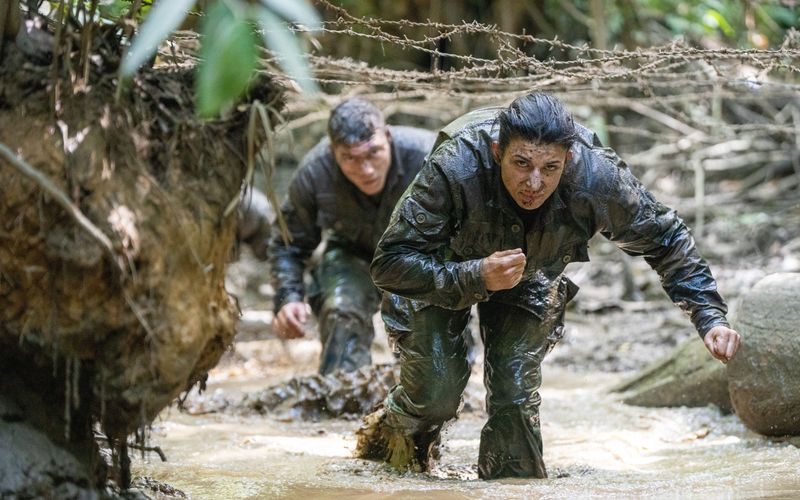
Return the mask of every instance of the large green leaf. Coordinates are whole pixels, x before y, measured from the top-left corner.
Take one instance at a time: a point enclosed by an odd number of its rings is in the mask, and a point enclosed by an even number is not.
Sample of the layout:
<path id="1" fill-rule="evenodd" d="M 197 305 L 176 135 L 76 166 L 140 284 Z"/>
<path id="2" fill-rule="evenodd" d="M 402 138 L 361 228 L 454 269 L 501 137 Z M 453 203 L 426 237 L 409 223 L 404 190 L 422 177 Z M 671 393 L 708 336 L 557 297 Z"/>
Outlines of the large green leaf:
<path id="1" fill-rule="evenodd" d="M 153 6 L 133 42 L 121 66 L 120 72 L 123 77 L 129 76 L 136 72 L 141 65 L 154 54 L 161 42 L 173 31 L 178 27 L 194 4 L 196 0 L 160 0 Z"/>
<path id="2" fill-rule="evenodd" d="M 205 118 L 215 117 L 225 107 L 235 102 L 246 90 L 256 66 L 257 58 L 257 42 L 250 24 L 246 18 L 234 16 L 223 2 L 218 2 L 208 13 L 202 31 L 201 61 L 197 71 L 196 82 L 198 113 Z"/>
<path id="3" fill-rule="evenodd" d="M 319 29 L 323 26 L 321 20 L 315 9 L 305 0 L 259 0 L 268 10 L 285 20 L 295 24 L 301 24 L 312 29 Z"/>
<path id="4" fill-rule="evenodd" d="M 284 71 L 291 77 L 296 80 L 302 89 L 313 94 L 319 90 L 305 61 L 304 56 L 297 39 L 288 29 L 284 21 L 266 8 L 258 8 L 255 14 L 261 29 L 266 46 L 279 56 L 279 63 Z"/>

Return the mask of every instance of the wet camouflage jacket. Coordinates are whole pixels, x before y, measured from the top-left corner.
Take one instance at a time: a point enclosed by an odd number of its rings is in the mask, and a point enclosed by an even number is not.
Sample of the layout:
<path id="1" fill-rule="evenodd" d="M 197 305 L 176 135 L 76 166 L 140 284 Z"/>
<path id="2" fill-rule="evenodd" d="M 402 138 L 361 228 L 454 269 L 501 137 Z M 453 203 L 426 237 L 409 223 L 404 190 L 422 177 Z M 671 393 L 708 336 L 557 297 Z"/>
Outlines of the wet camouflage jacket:
<path id="1" fill-rule="evenodd" d="M 612 150 L 602 147 L 593 132 L 578 125 L 580 139 L 572 146 L 573 157 L 566 165 L 559 187 L 543 206 L 527 234 L 502 185 L 499 166 L 493 161 L 490 146 L 498 131 L 493 125 L 498 107 L 470 112 L 443 130 L 422 170 L 398 203 L 387 230 L 380 242 L 370 270 L 377 287 L 410 300 L 392 299 L 394 307 L 384 306 L 384 318 L 390 328 L 402 329 L 402 318 L 393 318 L 392 308 L 397 315 L 431 305 L 452 309 L 462 309 L 481 301 L 490 300 L 519 306 L 542 318 L 574 295 L 578 288 L 560 275 L 569 262 L 588 261 L 588 240 L 598 232 L 616 243 L 626 254 L 642 256 L 659 275 L 669 298 L 687 312 L 701 336 L 715 325 L 726 324 L 726 308 L 708 266 L 698 253 L 688 229 L 674 211 L 657 202 Z M 509 290 L 487 292 L 480 274 L 481 259 L 495 252 L 515 248 L 525 248 L 528 262 L 521 283 Z"/>
<path id="2" fill-rule="evenodd" d="M 327 136 L 306 154 L 290 184 L 287 197 L 281 209 L 291 236 L 291 242 L 285 246 L 278 224 L 273 226 L 269 254 L 275 297 L 276 312 L 287 302 L 304 300 L 303 272 L 312 252 L 325 237 L 329 246 L 342 247 L 370 262 L 379 239 L 385 229 L 397 200 L 420 169 L 435 140 L 435 133 L 421 129 L 399 126 L 388 126 L 391 137 L 391 167 L 388 173 L 385 186 L 377 202 L 362 192 L 344 176 L 336 163 Z"/>

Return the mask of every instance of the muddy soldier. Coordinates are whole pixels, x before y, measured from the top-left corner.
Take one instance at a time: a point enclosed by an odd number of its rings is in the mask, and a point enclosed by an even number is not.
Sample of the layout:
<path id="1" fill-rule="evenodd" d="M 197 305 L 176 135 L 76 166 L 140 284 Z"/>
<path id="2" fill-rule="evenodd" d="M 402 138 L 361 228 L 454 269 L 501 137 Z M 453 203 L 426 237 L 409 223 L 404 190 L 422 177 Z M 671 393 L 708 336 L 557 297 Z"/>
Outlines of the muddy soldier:
<path id="1" fill-rule="evenodd" d="M 674 211 L 656 201 L 612 150 L 602 147 L 593 132 L 575 123 L 559 101 L 549 95 L 535 93 L 519 97 L 506 109 L 487 109 L 469 113 L 444 129 L 421 172 L 399 202 L 387 230 L 379 244 L 371 269 L 376 286 L 391 293 L 383 303 L 383 317 L 395 333 L 401 361 L 401 381 L 391 392 L 380 409 L 368 416 L 358 434 L 358 457 L 383 460 L 402 468 L 426 469 L 437 446 L 442 424 L 456 416 L 469 374 L 461 332 L 473 303 L 478 305 L 481 335 L 485 346 L 485 378 L 488 419 L 481 433 L 478 466 L 480 478 L 521 477 L 546 477 L 539 420 L 541 361 L 563 334 L 564 308 L 578 288 L 562 274 L 568 262 L 588 261 L 587 242 L 596 233 L 601 233 L 630 255 L 643 256 L 659 275 L 670 298 L 687 312 L 712 356 L 723 361 L 731 360 L 739 345 L 739 336 L 726 322 L 726 308 L 707 265 L 698 253 L 688 229 Z"/>
<path id="2" fill-rule="evenodd" d="M 282 208 L 291 238 L 290 242 L 285 243 L 278 227 L 274 227 L 269 252 L 273 283 L 276 290 L 274 331 L 285 338 L 302 338 L 309 313 L 313 311 L 318 320 L 322 349 L 319 372 L 326 374 L 338 369 L 350 371 L 371 363 L 370 349 L 374 335 L 372 316 L 379 308 L 380 294 L 370 278 L 369 267 L 377 242 L 386 227 L 395 203 L 419 170 L 435 139 L 434 132 L 409 127 L 387 126 L 379 109 L 366 100 L 355 98 L 343 102 L 333 109 L 328 124 L 328 136 L 317 144 L 305 157 L 290 184 L 288 196 Z M 307 305 L 303 275 L 312 253 L 324 237 L 326 246 L 320 261 L 313 269 L 313 283 L 309 291 Z"/>

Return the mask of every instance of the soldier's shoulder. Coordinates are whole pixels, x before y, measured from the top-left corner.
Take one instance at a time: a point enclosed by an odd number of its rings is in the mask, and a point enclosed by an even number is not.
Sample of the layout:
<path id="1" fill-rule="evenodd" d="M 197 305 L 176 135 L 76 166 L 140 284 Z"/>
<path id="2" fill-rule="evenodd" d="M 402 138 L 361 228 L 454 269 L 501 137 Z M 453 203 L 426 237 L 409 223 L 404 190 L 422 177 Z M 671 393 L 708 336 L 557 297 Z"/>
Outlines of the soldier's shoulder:
<path id="1" fill-rule="evenodd" d="M 335 160 L 330 146 L 330 142 L 327 136 L 322 139 L 303 156 L 297 168 L 292 176 L 292 184 L 297 185 L 302 185 L 306 189 L 315 188 L 319 184 L 328 182 L 332 176 L 331 170 L 335 167 Z"/>
<path id="2" fill-rule="evenodd" d="M 440 139 L 448 139 L 455 138 L 459 136 L 468 136 L 486 128 L 491 128 L 495 123 L 498 113 L 504 109 L 503 107 L 494 106 L 473 110 L 457 118 L 444 127 L 440 132 Z"/>
<path id="3" fill-rule="evenodd" d="M 330 169 L 331 166 L 335 164 L 329 138 L 325 136 L 303 156 L 299 164 L 297 172 L 299 175 L 302 171 L 303 174 L 318 173 L 324 170 Z"/>
<path id="4" fill-rule="evenodd" d="M 620 170 L 627 170 L 627 166 L 614 150 L 604 146 L 593 131 L 581 125 L 576 124 L 578 137 L 571 149 L 573 157 L 570 165 L 571 173 L 570 177 L 573 185 L 578 191 L 601 193 L 607 192 L 612 184 L 618 181 Z"/>
<path id="5" fill-rule="evenodd" d="M 393 125 L 388 127 L 394 144 L 401 150 L 417 151 L 421 151 L 427 154 L 431 149 L 436 138 L 436 133 L 427 129 L 409 126 Z"/>

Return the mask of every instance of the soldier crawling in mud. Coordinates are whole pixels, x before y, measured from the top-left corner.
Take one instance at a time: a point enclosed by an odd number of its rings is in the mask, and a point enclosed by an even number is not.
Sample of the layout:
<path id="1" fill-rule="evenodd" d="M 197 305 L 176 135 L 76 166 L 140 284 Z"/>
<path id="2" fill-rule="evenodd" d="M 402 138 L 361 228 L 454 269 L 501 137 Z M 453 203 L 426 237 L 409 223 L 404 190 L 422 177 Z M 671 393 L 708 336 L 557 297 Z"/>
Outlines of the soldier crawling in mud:
<path id="1" fill-rule="evenodd" d="M 395 203 L 420 169 L 435 140 L 434 132 L 404 126 L 387 126 L 379 109 L 365 99 L 355 98 L 343 102 L 333 109 L 328 124 L 328 137 L 319 142 L 303 159 L 291 182 L 287 199 L 282 208 L 291 239 L 285 243 L 278 227 L 274 227 L 269 252 L 275 295 L 274 331 L 285 339 L 304 336 L 304 327 L 311 309 L 318 319 L 322 350 L 319 373 L 326 374 L 338 369 L 350 371 L 371 363 L 371 346 L 374 336 L 372 317 L 379 307 L 380 293 L 371 281 L 369 267 L 377 242 L 386 227 Z M 306 305 L 303 275 L 312 253 L 324 237 L 327 243 L 321 260 L 313 270 L 313 281 Z"/>
<path id="2" fill-rule="evenodd" d="M 417 178 L 398 203 L 387 230 L 380 241 L 371 268 L 375 285 L 389 293 L 381 311 L 387 324 L 392 324 L 401 360 L 401 382 L 389 394 L 382 407 L 367 417 L 358 434 L 357 457 L 388 461 L 397 467 L 425 470 L 438 445 L 442 424 L 455 417 L 470 373 L 460 332 L 468 318 L 471 305 L 477 304 L 485 353 L 484 371 L 488 420 L 481 433 L 478 468 L 480 478 L 521 477 L 546 478 L 539 419 L 541 364 L 545 355 L 563 335 L 564 308 L 578 289 L 562 272 L 570 261 L 588 261 L 587 242 L 597 232 L 615 242 L 626 254 L 642 256 L 657 271 L 668 296 L 688 314 L 712 356 L 724 362 L 732 359 L 740 343 L 739 333 L 729 328 L 725 315 L 727 310 L 708 267 L 696 249 L 689 231 L 677 214 L 655 200 L 611 149 L 602 147 L 593 132 L 575 123 L 559 101 L 546 94 L 534 93 L 517 98 L 508 108 L 483 109 L 468 114 L 446 127 Z"/>

